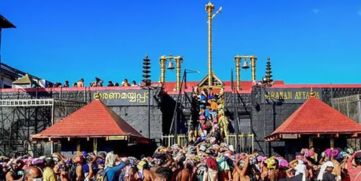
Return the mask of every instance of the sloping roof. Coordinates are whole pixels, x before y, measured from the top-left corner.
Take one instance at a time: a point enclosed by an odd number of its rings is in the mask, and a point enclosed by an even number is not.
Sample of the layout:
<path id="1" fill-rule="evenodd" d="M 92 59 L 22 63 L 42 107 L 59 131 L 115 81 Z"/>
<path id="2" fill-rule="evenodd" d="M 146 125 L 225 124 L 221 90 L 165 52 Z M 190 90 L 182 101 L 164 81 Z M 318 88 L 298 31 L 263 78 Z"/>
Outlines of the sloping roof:
<path id="1" fill-rule="evenodd" d="M 270 141 L 281 138 L 285 135 L 291 135 L 314 134 L 318 135 L 325 134 L 351 134 L 349 135 L 361 133 L 361 125 L 339 112 L 320 100 L 310 95 L 310 98 L 303 103 L 288 119 L 284 122 L 270 135 L 266 137 L 266 140 Z"/>
<path id="2" fill-rule="evenodd" d="M 32 82 L 28 74 L 25 74 L 25 75 L 17 80 L 14 81 L 13 84 L 20 85 L 28 84 L 32 84 Z"/>
<path id="3" fill-rule="evenodd" d="M 218 78 L 214 72 L 212 72 L 212 80 L 213 84 L 217 86 L 222 85 L 223 85 L 223 81 L 222 83 L 221 79 Z M 208 86 L 208 75 L 207 75 L 199 82 L 198 86 Z"/>
<path id="4" fill-rule="evenodd" d="M 59 121 L 52 126 L 37 134 L 32 137 L 33 139 L 54 138 L 61 138 L 74 137 L 78 138 L 95 137 L 122 136 L 128 136 L 132 138 L 139 139 L 146 139 L 138 132 L 115 113 L 107 107 L 100 101 L 100 100 L 96 99 L 91 102 L 78 110 Z"/>

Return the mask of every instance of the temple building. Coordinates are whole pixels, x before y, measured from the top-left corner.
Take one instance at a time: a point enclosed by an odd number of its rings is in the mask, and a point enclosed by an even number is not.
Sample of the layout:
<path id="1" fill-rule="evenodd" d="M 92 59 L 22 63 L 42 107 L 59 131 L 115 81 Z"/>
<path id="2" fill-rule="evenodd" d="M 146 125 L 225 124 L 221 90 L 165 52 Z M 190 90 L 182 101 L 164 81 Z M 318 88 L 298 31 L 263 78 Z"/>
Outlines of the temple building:
<path id="1" fill-rule="evenodd" d="M 361 114 L 361 84 L 287 84 L 280 78 L 275 79 L 272 75 L 271 60 L 259 60 L 256 55 L 234 55 L 234 67 L 228 67 L 235 70 L 235 80 L 221 80 L 212 69 L 212 19 L 221 11 L 221 7 L 214 13 L 215 6 L 211 3 L 206 3 L 208 34 L 208 49 L 207 74 L 202 80 L 192 81 L 187 80 L 188 69 L 182 66 L 183 61 L 192 61 L 181 56 L 161 55 L 157 58 L 132 61 L 139 64 L 139 74 L 144 74 L 142 84 L 138 86 L 109 86 L 85 87 L 53 86 L 48 82 L 0 62 L 1 89 L 0 94 L 0 153 L 7 154 L 14 152 L 32 153 L 37 156 L 58 150 L 65 151 L 107 151 L 113 149 L 134 154 L 134 147 L 146 144 L 169 146 L 176 143 L 183 145 L 188 144 L 187 134 L 193 121 L 197 121 L 199 115 L 194 94 L 195 89 L 212 91 L 217 94 L 222 94 L 224 115 L 229 121 L 228 134 L 225 140 L 241 151 L 250 151 L 257 150 L 266 154 L 277 153 L 281 155 L 291 154 L 293 145 L 308 147 L 316 144 L 322 147 L 335 146 L 345 147 L 348 139 L 354 139 L 354 143 L 359 142 Z M 160 61 L 160 80 L 150 77 L 151 61 Z M 175 69 L 176 82 L 166 80 L 167 69 Z M 9 21 L 0 16 L 0 29 L 14 27 Z M 242 69 L 250 69 L 251 80 L 241 80 Z M 256 66 L 265 62 L 266 68 L 264 76 Z M 329 137 L 333 142 L 327 142 Z M 284 149 L 289 148 L 289 153 Z"/>

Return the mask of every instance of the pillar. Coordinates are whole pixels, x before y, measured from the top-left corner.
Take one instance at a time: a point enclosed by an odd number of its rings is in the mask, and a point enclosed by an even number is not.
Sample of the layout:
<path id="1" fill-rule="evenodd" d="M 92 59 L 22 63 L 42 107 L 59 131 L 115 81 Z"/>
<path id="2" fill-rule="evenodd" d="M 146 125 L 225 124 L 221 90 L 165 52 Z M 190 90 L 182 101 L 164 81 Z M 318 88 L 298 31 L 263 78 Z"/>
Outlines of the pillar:
<path id="1" fill-rule="evenodd" d="M 331 138 L 330 139 L 330 148 L 334 148 L 335 144 L 334 146 L 335 141 L 333 137 Z"/>
<path id="2" fill-rule="evenodd" d="M 240 68 L 241 56 L 237 55 L 235 57 L 236 73 L 236 84 L 237 90 L 240 90 Z"/>
<path id="3" fill-rule="evenodd" d="M 252 56 L 250 57 L 251 63 L 251 77 L 253 82 L 257 81 L 256 80 L 256 59 L 258 59 L 254 56 Z"/>
<path id="4" fill-rule="evenodd" d="M 174 57 L 176 64 L 176 91 L 179 91 L 180 90 L 181 78 L 181 64 L 183 59 L 181 58 L 183 57 L 178 56 L 176 57 Z"/>
<path id="5" fill-rule="evenodd" d="M 166 67 L 165 69 L 166 65 L 166 58 L 165 56 L 161 56 L 160 59 L 160 68 L 161 66 L 160 75 L 160 83 L 164 83 L 165 81 L 165 75 Z"/>
<path id="6" fill-rule="evenodd" d="M 81 152 L 81 147 L 80 140 L 77 140 L 76 147 L 77 152 Z"/>
<path id="7" fill-rule="evenodd" d="M 96 155 L 97 153 L 97 138 L 93 138 L 93 151 Z"/>
<path id="8" fill-rule="evenodd" d="M 308 139 L 309 144 L 309 148 L 314 146 L 313 141 L 313 137 L 311 136 L 308 137 L 309 141 Z"/>

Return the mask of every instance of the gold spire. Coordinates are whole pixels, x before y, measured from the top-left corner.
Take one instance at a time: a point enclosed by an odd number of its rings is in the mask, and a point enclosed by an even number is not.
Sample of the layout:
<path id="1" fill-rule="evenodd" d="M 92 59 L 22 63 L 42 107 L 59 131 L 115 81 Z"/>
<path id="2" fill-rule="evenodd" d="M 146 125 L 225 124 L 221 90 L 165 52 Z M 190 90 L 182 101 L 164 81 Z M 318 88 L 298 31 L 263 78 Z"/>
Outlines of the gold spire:
<path id="1" fill-rule="evenodd" d="M 100 95 L 98 91 L 96 94 L 95 92 L 95 97 L 94 95 L 95 100 L 100 100 Z"/>
<path id="2" fill-rule="evenodd" d="M 316 94 L 313 89 L 312 86 L 309 94 L 309 97 L 315 97 L 316 95 Z"/>

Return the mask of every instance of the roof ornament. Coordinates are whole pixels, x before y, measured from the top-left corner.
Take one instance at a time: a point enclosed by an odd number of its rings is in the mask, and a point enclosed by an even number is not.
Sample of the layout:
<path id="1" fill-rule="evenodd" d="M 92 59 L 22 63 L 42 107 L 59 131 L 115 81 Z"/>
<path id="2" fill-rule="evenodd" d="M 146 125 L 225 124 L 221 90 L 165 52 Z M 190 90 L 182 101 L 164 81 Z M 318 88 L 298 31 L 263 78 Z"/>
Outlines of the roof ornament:
<path id="1" fill-rule="evenodd" d="M 95 93 L 95 96 L 94 96 L 96 100 L 100 100 L 100 93 L 99 92 Z"/>
<path id="2" fill-rule="evenodd" d="M 312 87 L 311 86 L 310 94 L 309 92 L 309 97 L 315 97 L 316 95 L 316 94 Z"/>

